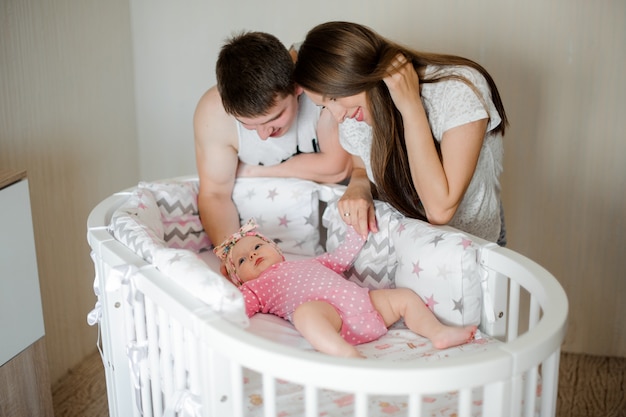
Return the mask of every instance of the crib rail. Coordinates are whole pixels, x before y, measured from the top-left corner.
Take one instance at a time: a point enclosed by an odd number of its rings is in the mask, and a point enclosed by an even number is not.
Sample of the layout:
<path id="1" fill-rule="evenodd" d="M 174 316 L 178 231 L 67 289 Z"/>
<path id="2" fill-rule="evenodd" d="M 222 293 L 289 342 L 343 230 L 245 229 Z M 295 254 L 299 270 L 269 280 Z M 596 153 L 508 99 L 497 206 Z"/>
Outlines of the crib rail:
<path id="1" fill-rule="evenodd" d="M 304 394 L 304 416 L 319 416 L 318 395 L 324 388 L 353 394 L 355 416 L 368 416 L 368 398 L 374 395 L 391 395 L 406 396 L 409 416 L 422 416 L 422 402 L 427 395 L 459 390 L 458 416 L 469 416 L 475 390 L 482 390 L 482 416 L 533 416 L 538 408 L 542 417 L 555 416 L 560 347 L 566 328 L 568 304 L 564 291 L 553 276 L 538 264 L 510 250 L 487 244 L 481 252 L 481 263 L 495 279 L 507 281 L 506 324 L 503 328 L 504 343 L 490 350 L 428 363 L 371 361 L 338 358 L 284 346 L 255 335 L 224 320 L 191 294 L 185 291 L 112 237 L 106 229 L 110 215 L 125 199 L 123 192 L 104 201 L 93 210 L 88 220 L 88 235 L 100 290 L 102 346 L 111 416 L 153 416 L 157 417 L 190 416 L 245 416 L 243 376 L 248 369 L 263 374 L 264 416 L 277 416 L 275 395 L 277 382 L 289 381 L 302 386 Z M 540 404 L 535 404 L 539 383 L 543 392 Z M 528 315 L 520 315 L 524 305 L 528 311 Z"/>

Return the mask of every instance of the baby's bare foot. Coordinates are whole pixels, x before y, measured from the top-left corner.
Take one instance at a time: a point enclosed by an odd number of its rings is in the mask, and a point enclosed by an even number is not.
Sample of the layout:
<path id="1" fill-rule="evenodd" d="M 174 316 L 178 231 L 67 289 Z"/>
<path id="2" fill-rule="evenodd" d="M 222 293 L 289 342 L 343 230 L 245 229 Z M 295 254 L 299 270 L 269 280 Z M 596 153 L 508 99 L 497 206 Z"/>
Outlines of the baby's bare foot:
<path id="1" fill-rule="evenodd" d="M 472 326 L 458 327 L 444 326 L 440 332 L 430 340 L 436 349 L 443 349 L 463 344 L 472 341 L 476 335 L 477 326 L 471 325 Z"/>

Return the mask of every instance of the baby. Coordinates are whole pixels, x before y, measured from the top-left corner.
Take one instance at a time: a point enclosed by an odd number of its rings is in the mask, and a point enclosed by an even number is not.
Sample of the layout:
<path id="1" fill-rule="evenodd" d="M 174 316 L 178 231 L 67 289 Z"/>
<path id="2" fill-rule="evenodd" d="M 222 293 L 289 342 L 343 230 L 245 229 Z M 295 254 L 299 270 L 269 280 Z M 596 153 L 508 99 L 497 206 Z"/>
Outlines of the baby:
<path id="1" fill-rule="evenodd" d="M 251 219 L 247 224 L 213 250 L 223 262 L 229 277 L 240 289 L 244 297 L 247 315 L 251 317 L 258 312 L 274 314 L 290 321 L 308 342 L 318 351 L 336 356 L 349 357 L 362 357 L 355 345 L 375 340 L 384 335 L 390 326 L 402 318 L 410 330 L 429 339 L 435 348 L 441 349 L 465 343 L 473 339 L 476 331 L 476 326 L 453 327 L 441 324 L 418 295 L 410 289 L 404 288 L 369 290 L 345 279 L 341 273 L 349 268 L 365 241 L 348 225 L 345 241 L 335 251 L 306 260 L 286 261 L 276 243 L 257 232 L 255 222 Z"/>

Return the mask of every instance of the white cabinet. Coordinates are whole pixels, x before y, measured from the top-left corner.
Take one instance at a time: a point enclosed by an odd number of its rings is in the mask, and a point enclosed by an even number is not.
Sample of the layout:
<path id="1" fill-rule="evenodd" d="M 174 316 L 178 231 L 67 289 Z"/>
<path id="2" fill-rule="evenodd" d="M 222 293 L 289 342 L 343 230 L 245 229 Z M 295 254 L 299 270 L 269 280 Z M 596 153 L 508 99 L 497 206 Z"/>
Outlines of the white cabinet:
<path id="1" fill-rule="evenodd" d="M 0 170 L 0 416 L 53 416 L 47 358 L 44 339 L 44 326 L 36 255 L 28 184 L 25 171 L 14 171 Z"/>
<path id="2" fill-rule="evenodd" d="M 22 178 L 0 190 L 0 229 L 1 233 L 0 246 L 0 340 L 0 367 L 34 342 L 44 335 L 44 327 L 35 248 L 27 178 Z"/>

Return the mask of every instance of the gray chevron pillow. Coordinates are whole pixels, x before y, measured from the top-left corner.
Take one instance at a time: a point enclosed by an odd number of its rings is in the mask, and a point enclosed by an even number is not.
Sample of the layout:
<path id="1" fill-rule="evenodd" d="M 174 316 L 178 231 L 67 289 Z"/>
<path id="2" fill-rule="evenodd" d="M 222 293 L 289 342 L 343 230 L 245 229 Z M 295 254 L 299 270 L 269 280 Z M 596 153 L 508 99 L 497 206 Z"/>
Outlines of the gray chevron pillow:
<path id="1" fill-rule="evenodd" d="M 168 247 L 191 250 L 195 252 L 200 252 L 208 249 L 211 244 L 200 220 L 197 199 L 199 185 L 197 180 L 172 180 L 170 181 L 140 182 L 138 186 L 138 190 L 147 190 L 152 193 L 159 209 L 163 226 L 163 239 Z"/>
<path id="2" fill-rule="evenodd" d="M 159 211 L 153 195 L 148 191 L 135 189 L 124 203 L 116 209 L 111 218 L 110 229 L 116 239 L 123 243 L 148 262 L 152 261 L 154 251 L 165 244 L 163 240 L 163 226 L 161 220 Z"/>
<path id="3" fill-rule="evenodd" d="M 363 248 L 357 256 L 351 268 L 344 273 L 347 279 L 365 287 L 372 289 L 391 288 L 395 287 L 394 277 L 397 264 L 394 245 L 391 236 L 391 232 L 397 225 L 402 215 L 389 205 L 380 201 L 375 201 L 376 217 L 379 230 L 377 233 L 370 233 Z M 332 251 L 343 241 L 346 231 L 346 225 L 337 209 L 337 201 L 329 203 L 323 214 L 322 222 L 327 229 L 326 251 Z"/>

